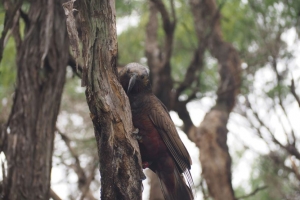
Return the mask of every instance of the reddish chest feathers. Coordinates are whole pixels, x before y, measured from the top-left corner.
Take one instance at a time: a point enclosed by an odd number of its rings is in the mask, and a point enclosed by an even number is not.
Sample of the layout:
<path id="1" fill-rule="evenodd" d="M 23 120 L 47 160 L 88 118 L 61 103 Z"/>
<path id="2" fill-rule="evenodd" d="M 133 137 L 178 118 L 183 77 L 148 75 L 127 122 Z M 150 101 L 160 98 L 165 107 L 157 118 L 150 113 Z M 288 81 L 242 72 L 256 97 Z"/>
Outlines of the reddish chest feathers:
<path id="1" fill-rule="evenodd" d="M 149 116 L 150 112 L 149 113 L 149 109 L 155 109 L 153 104 L 151 104 L 151 99 L 145 99 L 144 101 L 136 102 L 131 102 L 132 113 L 133 123 L 134 127 L 139 129 L 139 133 L 137 133 L 141 136 L 141 140 L 139 140 L 139 144 L 142 158 L 143 162 L 147 162 L 151 163 L 154 162 L 160 158 L 168 155 L 168 152 L 167 147 L 163 141 L 157 129 L 151 120 Z"/>

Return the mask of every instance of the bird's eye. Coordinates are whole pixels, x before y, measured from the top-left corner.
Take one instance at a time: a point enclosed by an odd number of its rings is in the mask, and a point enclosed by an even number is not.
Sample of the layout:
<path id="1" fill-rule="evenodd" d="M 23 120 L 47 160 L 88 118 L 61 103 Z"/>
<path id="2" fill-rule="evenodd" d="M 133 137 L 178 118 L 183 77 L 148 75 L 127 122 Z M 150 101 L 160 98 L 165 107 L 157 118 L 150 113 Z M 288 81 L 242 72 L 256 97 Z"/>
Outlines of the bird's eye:
<path id="1" fill-rule="evenodd" d="M 144 75 L 141 75 L 141 79 L 144 79 Z"/>
<path id="2" fill-rule="evenodd" d="M 130 70 L 128 68 L 127 73 L 130 73 Z"/>

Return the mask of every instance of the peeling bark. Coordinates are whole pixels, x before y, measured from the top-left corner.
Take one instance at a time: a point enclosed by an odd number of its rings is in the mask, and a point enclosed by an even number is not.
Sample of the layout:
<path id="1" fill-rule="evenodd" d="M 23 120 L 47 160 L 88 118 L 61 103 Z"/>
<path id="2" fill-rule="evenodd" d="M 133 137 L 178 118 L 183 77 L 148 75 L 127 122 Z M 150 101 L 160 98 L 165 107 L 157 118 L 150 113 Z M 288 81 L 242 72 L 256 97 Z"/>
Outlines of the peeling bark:
<path id="1" fill-rule="evenodd" d="M 50 177 L 52 162 L 53 143 L 55 127 L 65 80 L 65 75 L 68 58 L 68 41 L 65 23 L 65 17 L 61 5 L 61 1 L 55 0 L 41 0 L 31 2 L 26 25 L 24 40 L 19 40 L 17 46 L 17 67 L 18 67 L 16 88 L 13 107 L 9 118 L 5 128 L 2 133 L 2 138 L 6 139 L 3 148 L 7 161 L 7 176 L 3 181 L 3 185 L 2 198 L 11 200 L 20 199 L 49 199 L 50 183 Z"/>
<path id="2" fill-rule="evenodd" d="M 100 161 L 101 185 L 101 199 L 117 199 L 130 200 L 141 199 L 142 179 L 144 179 L 144 175 L 142 171 L 140 155 L 137 141 L 132 136 L 133 127 L 130 107 L 128 99 L 126 95 L 118 81 L 117 74 L 116 60 L 117 52 L 117 44 L 115 10 L 115 4 L 114 0 L 89 1 L 78 1 L 76 7 L 80 13 L 83 48 L 82 52 L 84 61 L 83 72 L 82 76 L 85 77 L 87 87 L 86 90 L 86 97 L 90 111 L 90 115 L 94 125 L 95 136 L 97 141 L 98 150 Z"/>

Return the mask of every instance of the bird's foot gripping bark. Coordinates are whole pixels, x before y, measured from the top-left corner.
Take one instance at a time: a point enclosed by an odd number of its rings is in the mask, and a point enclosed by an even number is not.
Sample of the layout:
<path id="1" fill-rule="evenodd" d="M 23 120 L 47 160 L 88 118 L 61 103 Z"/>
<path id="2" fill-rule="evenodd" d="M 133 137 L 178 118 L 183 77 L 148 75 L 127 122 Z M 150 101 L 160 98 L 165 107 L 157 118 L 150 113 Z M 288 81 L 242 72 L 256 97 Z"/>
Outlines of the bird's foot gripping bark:
<path id="1" fill-rule="evenodd" d="M 133 136 L 136 140 L 141 141 L 142 140 L 142 136 L 139 134 L 139 130 L 137 127 L 134 131 L 133 129 L 132 135 L 133 133 Z"/>

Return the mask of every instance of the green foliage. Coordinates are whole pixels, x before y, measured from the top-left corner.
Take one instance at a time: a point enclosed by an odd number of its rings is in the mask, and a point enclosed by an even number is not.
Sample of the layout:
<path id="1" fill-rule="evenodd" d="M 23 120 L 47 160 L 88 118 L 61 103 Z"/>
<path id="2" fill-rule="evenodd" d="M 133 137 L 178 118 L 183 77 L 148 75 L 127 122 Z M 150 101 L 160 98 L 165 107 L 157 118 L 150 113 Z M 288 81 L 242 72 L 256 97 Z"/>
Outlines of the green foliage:
<path id="1" fill-rule="evenodd" d="M 15 43 L 13 39 L 14 38 L 9 38 L 6 42 L 2 60 L 0 64 L 0 111 L 1 111 L 0 115 L 8 115 L 8 109 L 11 105 L 12 99 L 12 94 L 14 91 L 14 85 L 16 78 L 16 65 L 15 61 L 16 53 Z M 4 26 L 4 21 L 5 13 L 1 11 L 0 16 L 0 32 L 2 33 Z M 2 100 L 5 98 L 6 103 L 2 104 Z M 1 112 L 3 111 L 4 113 Z"/>
<path id="2" fill-rule="evenodd" d="M 242 52 L 247 51 L 252 42 L 256 39 L 255 35 L 257 30 L 256 30 L 254 13 L 252 13 L 250 9 L 248 4 L 244 4 L 239 0 L 232 0 L 226 1 L 221 9 L 222 19 L 222 30 L 224 34 L 224 39 L 232 44 L 236 47 Z"/>
<path id="3" fill-rule="evenodd" d="M 267 155 L 261 155 L 256 161 L 253 166 L 253 169 L 251 174 L 251 178 L 250 183 L 251 181 L 252 190 L 262 186 L 267 186 L 267 188 L 258 192 L 255 196 L 248 198 L 250 200 L 258 200 L 256 199 L 265 200 L 279 200 L 286 199 L 294 193 L 297 186 L 297 182 L 295 179 L 294 175 L 293 175 L 284 169 L 283 165 L 288 157 L 289 156 L 282 152 L 272 152 Z"/>
<path id="4" fill-rule="evenodd" d="M 281 83 L 272 88 L 268 91 L 266 92 L 267 96 L 273 99 L 275 99 L 277 97 L 284 98 L 290 93 L 290 89 L 288 85 L 283 85 L 285 84 Z"/>
<path id="5" fill-rule="evenodd" d="M 235 189 L 235 193 L 236 197 L 241 197 L 247 195 L 251 192 L 257 189 L 262 188 L 253 195 L 248 197 L 247 200 L 275 200 L 290 199 L 297 191 L 299 192 L 297 180 L 296 180 L 295 176 L 285 169 L 283 165 L 288 157 L 288 155 L 282 152 L 271 152 L 270 154 L 260 155 L 255 161 L 252 166 L 251 177 L 249 181 L 251 188 L 247 188 L 247 192 L 244 187 L 240 186 Z"/>
<path id="6" fill-rule="evenodd" d="M 144 56 L 144 49 L 145 33 L 145 29 L 147 21 L 148 16 L 147 13 L 147 9 L 146 5 L 138 1 L 136 1 L 134 9 L 139 13 L 139 22 L 138 26 L 134 27 L 134 26 L 127 27 L 127 29 L 120 34 L 118 36 L 118 62 L 121 64 L 127 64 L 131 62 L 141 62 L 141 60 Z M 123 11 L 121 10 L 125 7 L 120 7 L 119 11 L 117 8 L 117 16 L 122 17 L 124 13 L 124 9 Z M 131 10 L 128 14 L 131 13 L 132 9 Z M 115 3 L 118 4 L 118 1 Z"/>
<path id="7" fill-rule="evenodd" d="M 221 9 L 222 17 L 222 27 L 225 40 L 226 40 L 233 44 L 239 50 L 241 58 L 244 63 L 243 79 L 241 91 L 242 94 L 247 94 L 252 91 L 254 77 L 257 71 L 269 65 L 273 65 L 274 60 L 277 63 L 283 60 L 287 61 L 292 59 L 295 55 L 294 53 L 287 49 L 287 44 L 282 39 L 282 34 L 292 28 L 295 28 L 298 32 L 300 19 L 299 15 L 300 11 L 300 1 L 265 0 L 250 0 L 246 1 L 232 0 L 228 0 Z M 276 80 L 270 80 L 270 82 L 265 84 L 269 87 L 267 87 L 266 95 L 271 98 L 274 98 L 279 95 L 285 97 L 289 92 L 288 85 L 283 81 L 278 85 L 273 83 Z"/>
<path id="8" fill-rule="evenodd" d="M 285 31 L 293 27 L 298 23 L 300 18 L 295 14 L 300 12 L 300 5 L 299 1 L 291 1 L 269 0 L 265 1 L 259 0 L 249 0 L 248 3 L 242 3 L 242 1 L 236 0 L 230 0 L 225 3 L 221 10 L 222 16 L 222 27 L 225 39 L 226 40 L 234 44 L 239 50 L 243 59 L 252 67 L 256 66 L 257 69 L 265 65 L 268 61 L 268 55 L 272 54 L 274 56 L 280 48 L 285 49 L 285 43 L 277 38 Z"/>
<path id="9" fill-rule="evenodd" d="M 67 68 L 67 73 L 66 82 L 64 86 L 64 90 L 61 103 L 60 117 L 67 121 L 61 125 L 61 121 L 58 121 L 58 125 L 59 129 L 64 130 L 64 133 L 70 138 L 74 144 L 74 148 L 79 155 L 83 155 L 88 158 L 93 157 L 97 157 L 96 145 L 96 141 L 94 138 L 93 130 L 93 126 L 89 114 L 89 110 L 86 102 L 85 89 L 87 88 L 81 87 L 81 79 L 75 76 L 70 68 Z M 70 157 L 67 153 L 66 157 Z M 65 152 L 60 152 L 63 154 Z"/>
<path id="10" fill-rule="evenodd" d="M 180 2 L 181 7 L 176 9 L 177 20 L 177 24 L 175 34 L 174 45 L 173 52 L 171 60 L 172 67 L 172 76 L 175 82 L 179 82 L 183 80 L 185 72 L 191 61 L 193 57 L 193 51 L 197 48 L 198 44 L 194 28 L 193 19 L 188 6 L 186 6 L 184 2 Z"/>
<path id="11" fill-rule="evenodd" d="M 123 17 L 129 15 L 135 10 L 139 11 L 138 10 L 138 9 L 144 2 L 140 0 L 116 0 L 115 2 L 116 10 L 118 17 Z"/>
<path id="12" fill-rule="evenodd" d="M 85 93 L 84 95 L 85 88 L 83 87 L 81 87 L 81 79 L 80 79 L 74 74 L 70 68 L 67 68 L 67 79 L 66 83 L 64 87 L 64 93 L 67 93 L 69 98 L 69 100 L 74 101 L 79 101 L 79 102 L 83 101 L 84 103 L 85 99 Z"/>
<path id="13" fill-rule="evenodd" d="M 131 62 L 140 62 L 141 58 L 144 57 L 144 41 L 145 36 L 144 29 L 141 29 L 141 27 L 131 27 L 125 32 L 118 36 L 118 52 L 119 50 L 118 58 L 118 62 L 124 64 L 122 63 L 127 64 Z"/>
<path id="14" fill-rule="evenodd" d="M 16 67 L 15 58 L 16 54 L 15 43 L 13 39 L 11 38 L 10 38 L 7 43 L 3 54 L 3 58 L 0 64 L 0 99 L 1 99 L 8 95 L 8 94 L 13 92 L 14 88 L 13 87 L 14 82 L 15 84 L 16 74 Z"/>

